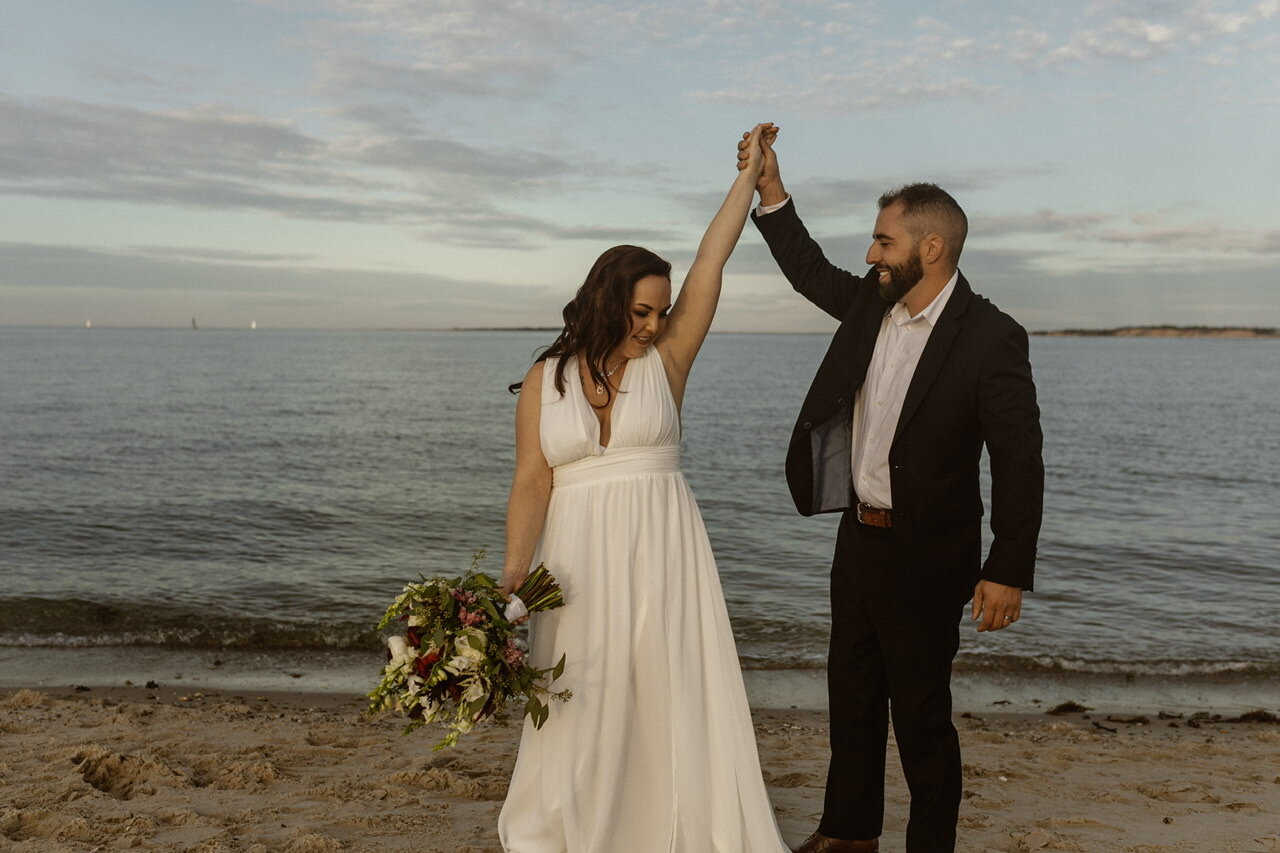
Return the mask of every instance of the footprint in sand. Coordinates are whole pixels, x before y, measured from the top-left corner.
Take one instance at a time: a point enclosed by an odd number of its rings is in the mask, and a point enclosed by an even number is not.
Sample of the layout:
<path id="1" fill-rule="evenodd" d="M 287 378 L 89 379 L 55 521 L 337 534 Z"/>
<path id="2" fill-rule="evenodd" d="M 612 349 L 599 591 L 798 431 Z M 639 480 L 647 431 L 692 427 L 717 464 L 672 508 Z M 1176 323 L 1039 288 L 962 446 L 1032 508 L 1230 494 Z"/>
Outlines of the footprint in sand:
<path id="1" fill-rule="evenodd" d="M 507 782 L 499 778 L 489 778 L 467 779 L 441 767 L 429 770 L 416 772 L 408 771 L 396 773 L 386 778 L 386 783 L 403 787 L 414 787 L 474 800 L 503 800 L 507 795 Z"/>
<path id="2" fill-rule="evenodd" d="M 122 755 L 98 746 L 90 746 L 74 755 L 71 759 L 86 782 L 93 787 L 118 799 L 127 800 L 136 796 L 154 794 L 162 787 L 171 788 L 188 787 L 188 781 L 180 774 L 168 767 L 153 760 L 133 755 Z"/>
<path id="3" fill-rule="evenodd" d="M 769 786 L 786 789 L 796 788 L 817 783 L 818 779 L 814 774 L 802 772 L 794 772 L 775 776 L 767 777 L 766 781 Z"/>
<path id="4" fill-rule="evenodd" d="M 191 762 L 193 771 L 192 782 L 198 787 L 211 787 L 241 790 L 260 790 L 270 784 L 289 778 L 289 774 L 274 762 L 268 759 L 246 759 L 228 760 L 224 755 L 192 757 Z"/>
<path id="5" fill-rule="evenodd" d="M 1205 788 L 1189 783 L 1178 783 L 1165 782 L 1146 785 L 1139 784 L 1132 787 L 1136 790 L 1149 798 L 1165 802 L 1182 803 L 1206 803 L 1215 804 L 1220 802 L 1221 798 Z"/>

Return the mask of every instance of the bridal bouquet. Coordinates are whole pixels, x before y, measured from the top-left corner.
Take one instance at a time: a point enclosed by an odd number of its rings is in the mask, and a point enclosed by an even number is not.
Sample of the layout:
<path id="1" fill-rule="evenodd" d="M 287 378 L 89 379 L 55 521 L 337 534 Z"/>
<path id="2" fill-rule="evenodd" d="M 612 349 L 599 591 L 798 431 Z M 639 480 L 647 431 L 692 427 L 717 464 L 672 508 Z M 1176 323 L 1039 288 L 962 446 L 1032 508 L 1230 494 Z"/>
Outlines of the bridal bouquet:
<path id="1" fill-rule="evenodd" d="M 555 579 L 541 563 L 507 602 L 494 579 L 477 570 L 484 551 L 476 552 L 469 570 L 460 578 L 433 577 L 407 584 L 377 625 L 380 630 L 397 621 L 405 624 L 405 634 L 388 637 L 388 661 L 373 692 L 368 714 L 391 709 L 405 714 L 411 719 L 404 732 L 435 721 L 447 722 L 450 730 L 435 750 L 451 746 L 478 722 L 500 712 L 511 699 L 522 698 L 525 712 L 539 729 L 549 716 L 549 699 L 567 700 L 571 695 L 568 690 L 552 692 L 549 685 L 563 674 L 564 655 L 554 667 L 539 670 L 527 661 L 527 647 L 516 635 L 516 621 L 528 614 L 559 608 L 565 602 Z"/>

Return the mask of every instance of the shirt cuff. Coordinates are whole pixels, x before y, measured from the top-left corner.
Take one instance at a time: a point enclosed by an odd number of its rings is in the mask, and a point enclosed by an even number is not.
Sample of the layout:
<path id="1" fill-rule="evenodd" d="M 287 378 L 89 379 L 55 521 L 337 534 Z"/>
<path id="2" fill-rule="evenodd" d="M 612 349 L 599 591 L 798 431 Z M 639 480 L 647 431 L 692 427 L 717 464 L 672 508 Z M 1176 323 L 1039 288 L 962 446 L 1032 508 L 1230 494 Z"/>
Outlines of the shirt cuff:
<path id="1" fill-rule="evenodd" d="M 781 209 L 789 203 L 791 199 L 790 194 L 783 201 L 772 205 L 758 205 L 755 212 L 757 216 L 763 216 L 774 212 Z"/>

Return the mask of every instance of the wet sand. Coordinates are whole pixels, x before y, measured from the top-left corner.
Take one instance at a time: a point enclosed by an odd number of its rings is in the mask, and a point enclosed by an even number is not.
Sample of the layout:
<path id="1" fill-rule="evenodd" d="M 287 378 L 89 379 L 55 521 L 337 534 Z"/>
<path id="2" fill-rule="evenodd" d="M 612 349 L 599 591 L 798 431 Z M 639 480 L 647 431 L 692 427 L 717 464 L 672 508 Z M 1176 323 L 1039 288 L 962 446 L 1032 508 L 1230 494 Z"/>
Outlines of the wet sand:
<path id="1" fill-rule="evenodd" d="M 519 725 L 484 725 L 452 750 L 434 753 L 429 729 L 403 738 L 398 719 L 364 719 L 361 698 L 348 694 L 191 691 L 189 687 L 5 690 L 0 696 L 0 851 L 103 851 L 119 849 L 205 851 L 382 851 L 497 852 L 496 821 L 518 742 Z M 966 760 L 959 851 L 1252 851 L 1280 851 L 1280 725 L 1265 721 L 1155 708 L 1140 714 L 1095 709 L 1060 713 L 1007 713 L 999 705 L 956 715 Z M 756 728 L 764 772 L 785 839 L 795 844 L 812 830 L 820 813 L 826 761 L 826 720 L 821 711 L 757 710 Z M 883 851 L 902 851 L 908 796 L 895 758 L 891 754 Z"/>

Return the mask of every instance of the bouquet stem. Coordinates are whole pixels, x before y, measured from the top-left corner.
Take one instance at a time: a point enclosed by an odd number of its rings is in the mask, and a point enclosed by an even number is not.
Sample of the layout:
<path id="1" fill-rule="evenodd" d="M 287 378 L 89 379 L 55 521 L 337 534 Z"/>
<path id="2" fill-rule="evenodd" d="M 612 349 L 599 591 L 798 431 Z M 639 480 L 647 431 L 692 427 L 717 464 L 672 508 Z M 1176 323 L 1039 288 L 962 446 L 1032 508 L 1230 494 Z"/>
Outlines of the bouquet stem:
<path id="1" fill-rule="evenodd" d="M 556 580 L 544 564 L 540 563 L 529 575 L 515 593 L 525 605 L 529 613 L 548 611 L 564 606 L 563 594 Z"/>

